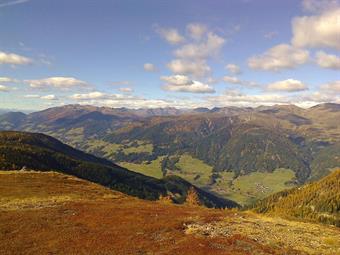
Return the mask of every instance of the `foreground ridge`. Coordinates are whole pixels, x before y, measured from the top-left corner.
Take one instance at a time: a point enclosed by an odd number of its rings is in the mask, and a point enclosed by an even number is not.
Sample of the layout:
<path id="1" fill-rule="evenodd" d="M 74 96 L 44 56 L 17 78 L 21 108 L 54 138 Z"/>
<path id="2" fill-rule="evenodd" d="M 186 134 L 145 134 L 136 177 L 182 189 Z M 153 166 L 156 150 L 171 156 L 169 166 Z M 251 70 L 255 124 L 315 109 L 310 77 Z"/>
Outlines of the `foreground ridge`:
<path id="1" fill-rule="evenodd" d="M 217 210 L 194 206 L 177 205 L 160 202 L 141 200 L 68 175 L 52 172 L 6 171 L 0 171 L 0 227 L 1 231 L 0 254 L 44 254 L 48 253 L 65 254 L 209 254 L 234 254 L 238 255 L 255 254 L 297 255 L 302 254 L 321 254 L 332 255 L 340 252 L 340 231 L 336 228 L 290 221 L 231 210 Z M 286 234 L 286 238 L 281 237 Z"/>

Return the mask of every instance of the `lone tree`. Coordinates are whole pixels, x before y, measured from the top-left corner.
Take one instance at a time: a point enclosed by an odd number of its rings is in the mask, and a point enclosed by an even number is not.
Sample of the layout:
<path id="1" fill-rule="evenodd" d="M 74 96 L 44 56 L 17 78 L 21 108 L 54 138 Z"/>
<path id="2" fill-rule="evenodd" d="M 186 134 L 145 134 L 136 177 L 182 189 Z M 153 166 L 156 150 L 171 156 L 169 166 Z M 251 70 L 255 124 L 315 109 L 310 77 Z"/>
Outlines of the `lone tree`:
<path id="1" fill-rule="evenodd" d="M 190 187 L 190 189 L 188 190 L 185 203 L 188 205 L 195 206 L 200 206 L 201 204 L 199 197 L 195 188 L 194 187 Z"/>
<path id="2" fill-rule="evenodd" d="M 171 196 L 169 195 L 163 195 L 165 196 L 161 195 L 159 197 L 159 201 L 163 202 L 164 203 L 170 203 L 168 204 L 173 203 L 173 200 Z"/>

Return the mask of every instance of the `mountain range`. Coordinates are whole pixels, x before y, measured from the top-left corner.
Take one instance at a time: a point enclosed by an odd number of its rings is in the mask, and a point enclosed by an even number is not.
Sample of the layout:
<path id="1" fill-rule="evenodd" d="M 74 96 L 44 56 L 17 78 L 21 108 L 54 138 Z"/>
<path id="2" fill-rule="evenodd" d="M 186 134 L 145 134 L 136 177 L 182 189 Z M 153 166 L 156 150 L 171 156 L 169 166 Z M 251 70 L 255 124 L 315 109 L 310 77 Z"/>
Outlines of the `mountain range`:
<path id="1" fill-rule="evenodd" d="M 278 191 L 318 179 L 330 173 L 332 169 L 340 166 L 340 104 L 327 103 L 305 109 L 292 105 L 282 105 L 238 108 L 238 107 L 182 109 L 169 108 L 149 109 L 135 109 L 98 107 L 85 105 L 68 105 L 31 113 L 12 112 L 0 115 L 0 130 L 16 130 L 32 132 L 39 132 L 52 136 L 73 147 L 117 163 L 134 171 L 160 179 L 167 176 L 178 175 L 205 190 L 237 201 L 243 204 L 249 204 L 258 199 Z M 272 177 L 276 182 L 265 182 L 263 176 Z M 253 185 L 251 190 L 243 184 L 251 181 Z"/>

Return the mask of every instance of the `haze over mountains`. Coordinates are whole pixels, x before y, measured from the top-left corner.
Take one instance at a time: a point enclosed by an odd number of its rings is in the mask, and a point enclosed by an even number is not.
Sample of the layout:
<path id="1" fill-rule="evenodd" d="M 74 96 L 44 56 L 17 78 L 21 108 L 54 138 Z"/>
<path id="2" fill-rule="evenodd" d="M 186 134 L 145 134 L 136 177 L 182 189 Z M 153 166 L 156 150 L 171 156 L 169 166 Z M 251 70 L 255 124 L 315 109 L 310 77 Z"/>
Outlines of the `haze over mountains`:
<path id="1" fill-rule="evenodd" d="M 28 114 L 17 112 L 6 113 L 0 116 L 0 130 L 18 130 L 45 133 L 77 148 L 112 161 L 129 169 L 151 176 L 159 178 L 170 175 L 177 175 L 206 190 L 237 201 L 242 204 L 248 204 L 269 194 L 325 176 L 333 169 L 340 166 L 340 127 L 338 123 L 340 116 L 340 105 L 328 103 L 305 109 L 292 105 L 281 105 L 243 108 L 231 107 L 207 109 L 203 108 L 181 110 L 173 108 L 141 109 L 114 108 L 74 105 L 66 105 Z"/>

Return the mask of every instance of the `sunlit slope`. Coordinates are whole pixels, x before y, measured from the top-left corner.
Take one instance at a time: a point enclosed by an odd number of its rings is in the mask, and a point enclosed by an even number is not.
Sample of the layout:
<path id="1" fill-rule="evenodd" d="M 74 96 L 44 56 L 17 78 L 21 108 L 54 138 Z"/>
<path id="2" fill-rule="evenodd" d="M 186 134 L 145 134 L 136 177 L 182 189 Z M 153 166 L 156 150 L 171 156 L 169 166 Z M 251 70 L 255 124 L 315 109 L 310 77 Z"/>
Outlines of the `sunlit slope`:
<path id="1" fill-rule="evenodd" d="M 164 201 L 151 201 L 141 200 L 87 181 L 59 173 L 54 172 L 0 171 L 0 254 L 137 254 L 187 254 L 222 254 L 245 255 L 253 254 L 274 255 L 298 255 L 315 254 L 335 255 L 340 251 L 340 230 L 330 227 L 290 221 L 234 211 L 207 209 L 203 207 L 170 204 Z"/>
<path id="2" fill-rule="evenodd" d="M 333 172 L 319 181 L 305 185 L 301 187 L 277 193 L 255 204 L 254 211 L 271 215 L 280 216 L 292 219 L 299 219 L 325 223 L 340 226 L 340 169 Z"/>

